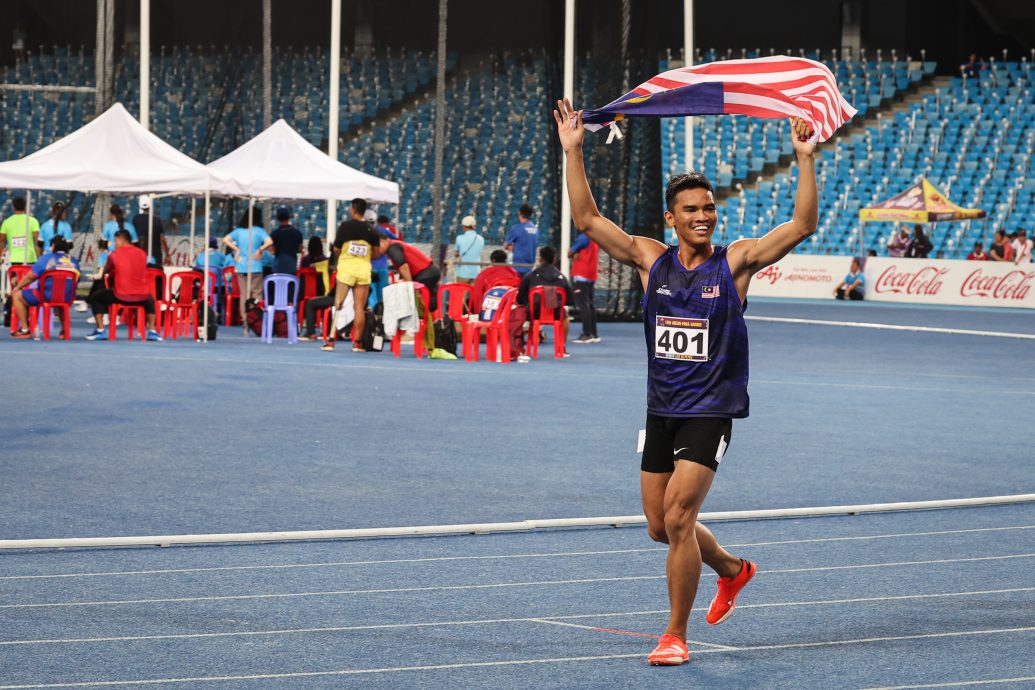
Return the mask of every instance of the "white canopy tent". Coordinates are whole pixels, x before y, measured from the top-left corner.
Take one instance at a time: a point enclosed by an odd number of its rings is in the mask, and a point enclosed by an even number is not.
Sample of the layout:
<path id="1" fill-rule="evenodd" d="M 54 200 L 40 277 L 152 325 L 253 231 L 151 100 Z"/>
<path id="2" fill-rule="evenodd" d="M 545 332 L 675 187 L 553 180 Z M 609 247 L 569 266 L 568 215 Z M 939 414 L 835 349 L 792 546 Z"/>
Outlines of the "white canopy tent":
<path id="1" fill-rule="evenodd" d="M 356 198 L 395 204 L 399 202 L 399 187 L 397 183 L 381 179 L 354 169 L 333 159 L 307 141 L 283 119 L 279 119 L 267 129 L 233 151 L 209 164 L 208 168 L 225 181 L 213 190 L 228 196 L 249 196 L 249 219 L 256 198 L 314 200 L 348 200 Z M 328 203 L 328 219 L 334 213 L 332 204 Z M 251 224 L 249 224 L 249 252 L 251 247 Z M 335 223 L 328 222 L 328 234 Z M 328 244 L 334 237 L 328 236 Z M 252 280 L 249 272 L 247 280 Z"/>
<path id="2" fill-rule="evenodd" d="M 154 193 L 204 195 L 206 200 L 205 217 L 205 241 L 207 246 L 210 233 L 210 193 L 217 188 L 223 193 L 233 193 L 233 183 L 219 177 L 217 173 L 179 151 L 150 132 L 126 111 L 120 103 L 116 103 L 88 124 L 25 158 L 0 163 L 0 188 L 120 193 Z M 205 309 L 203 334 L 207 333 L 208 310 Z M 204 301 L 208 301 L 208 281 L 204 280 Z M 208 268 L 206 255 L 206 276 Z"/>

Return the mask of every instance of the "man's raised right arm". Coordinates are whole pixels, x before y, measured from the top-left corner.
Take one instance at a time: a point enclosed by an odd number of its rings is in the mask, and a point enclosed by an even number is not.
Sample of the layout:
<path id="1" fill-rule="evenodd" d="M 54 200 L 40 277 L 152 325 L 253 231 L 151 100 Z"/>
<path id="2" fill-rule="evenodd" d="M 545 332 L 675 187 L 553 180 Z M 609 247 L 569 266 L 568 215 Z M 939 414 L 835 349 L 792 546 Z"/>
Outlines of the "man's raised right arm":
<path id="1" fill-rule="evenodd" d="M 558 101 L 558 109 L 553 111 L 560 141 L 564 152 L 567 174 L 567 190 L 571 204 L 573 223 L 615 260 L 638 269 L 646 273 L 656 259 L 666 248 L 663 244 L 649 238 L 631 236 L 610 220 L 601 215 L 593 198 L 585 170 L 582 148 L 585 132 L 581 111 L 575 111 L 568 100 Z"/>

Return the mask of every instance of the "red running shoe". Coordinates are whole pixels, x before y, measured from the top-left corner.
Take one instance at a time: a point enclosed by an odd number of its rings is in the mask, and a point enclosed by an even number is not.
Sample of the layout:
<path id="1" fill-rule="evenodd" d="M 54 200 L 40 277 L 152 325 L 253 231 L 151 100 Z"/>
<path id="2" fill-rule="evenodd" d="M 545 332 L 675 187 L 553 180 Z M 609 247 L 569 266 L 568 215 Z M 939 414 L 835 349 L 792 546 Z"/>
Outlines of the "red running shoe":
<path id="1" fill-rule="evenodd" d="M 658 645 L 648 656 L 648 663 L 652 665 L 680 665 L 688 661 L 689 657 L 688 649 L 685 641 L 674 635 L 666 634 L 661 637 Z"/>
<path id="2" fill-rule="evenodd" d="M 730 617 L 735 609 L 736 599 L 740 591 L 753 577 L 757 569 L 755 563 L 742 559 L 741 571 L 735 576 L 730 578 L 720 577 L 717 581 L 717 592 L 711 604 L 706 617 L 707 622 L 712 625 L 720 624 Z"/>

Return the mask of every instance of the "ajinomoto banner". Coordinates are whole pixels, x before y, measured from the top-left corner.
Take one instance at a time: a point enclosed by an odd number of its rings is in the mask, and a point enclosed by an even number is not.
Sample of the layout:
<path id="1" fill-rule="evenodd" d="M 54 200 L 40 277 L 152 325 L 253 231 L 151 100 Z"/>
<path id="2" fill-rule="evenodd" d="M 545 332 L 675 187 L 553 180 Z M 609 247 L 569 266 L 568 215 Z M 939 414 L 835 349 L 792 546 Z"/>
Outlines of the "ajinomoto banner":
<path id="1" fill-rule="evenodd" d="M 852 259 L 848 256 L 837 256 L 790 254 L 780 261 L 758 272 L 752 279 L 749 290 L 749 297 L 778 297 L 832 299 L 834 290 L 848 273 Z"/>

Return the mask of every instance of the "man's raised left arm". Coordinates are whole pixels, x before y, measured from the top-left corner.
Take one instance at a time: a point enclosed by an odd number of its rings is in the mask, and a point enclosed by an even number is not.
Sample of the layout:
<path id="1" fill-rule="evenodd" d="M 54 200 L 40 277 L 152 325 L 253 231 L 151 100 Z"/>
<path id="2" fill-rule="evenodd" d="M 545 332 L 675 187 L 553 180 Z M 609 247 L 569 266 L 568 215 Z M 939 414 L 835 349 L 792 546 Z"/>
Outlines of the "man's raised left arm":
<path id="1" fill-rule="evenodd" d="M 739 261 L 735 271 L 746 271 L 750 275 L 780 260 L 816 231 L 818 223 L 818 197 L 815 168 L 815 145 L 806 141 L 812 132 L 808 124 L 798 117 L 791 122 L 793 144 L 798 166 L 798 179 L 793 216 L 790 220 L 778 226 L 759 239 L 737 241 L 731 247 L 731 251 Z"/>

